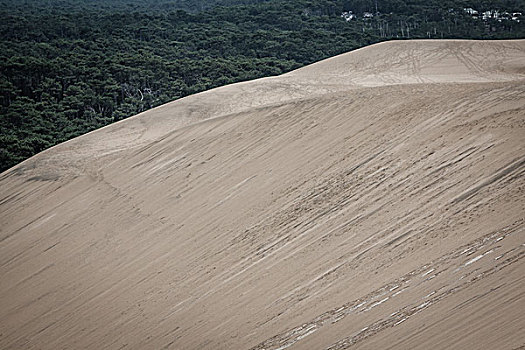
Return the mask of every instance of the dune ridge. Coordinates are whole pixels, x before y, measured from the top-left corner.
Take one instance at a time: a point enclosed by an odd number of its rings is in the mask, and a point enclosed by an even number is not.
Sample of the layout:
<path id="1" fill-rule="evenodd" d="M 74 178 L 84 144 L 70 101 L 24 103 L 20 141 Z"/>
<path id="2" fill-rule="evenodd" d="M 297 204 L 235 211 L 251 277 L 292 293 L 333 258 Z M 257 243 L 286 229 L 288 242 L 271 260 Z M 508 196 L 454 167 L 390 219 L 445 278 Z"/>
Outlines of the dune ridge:
<path id="1" fill-rule="evenodd" d="M 382 43 L 344 54 L 283 75 L 218 88 L 175 101 L 49 149 L 0 175 L 0 348 L 13 349 L 106 348 L 157 349 L 413 349 L 484 348 L 515 349 L 525 345 L 523 312 L 525 221 L 525 40 L 505 41 L 422 40 Z"/>

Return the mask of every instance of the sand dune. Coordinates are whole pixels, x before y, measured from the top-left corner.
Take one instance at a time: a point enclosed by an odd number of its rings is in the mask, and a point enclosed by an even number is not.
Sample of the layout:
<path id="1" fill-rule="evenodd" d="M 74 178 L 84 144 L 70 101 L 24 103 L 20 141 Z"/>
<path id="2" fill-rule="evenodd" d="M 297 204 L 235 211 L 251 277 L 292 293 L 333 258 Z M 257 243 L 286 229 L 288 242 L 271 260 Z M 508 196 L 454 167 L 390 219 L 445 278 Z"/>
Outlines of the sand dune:
<path id="1" fill-rule="evenodd" d="M 49 149 L 0 175 L 0 349 L 378 349 L 516 349 L 525 346 L 525 232 L 525 40 L 511 41 L 410 41 L 382 43 L 341 55 L 284 75 L 231 85 L 178 100 Z"/>

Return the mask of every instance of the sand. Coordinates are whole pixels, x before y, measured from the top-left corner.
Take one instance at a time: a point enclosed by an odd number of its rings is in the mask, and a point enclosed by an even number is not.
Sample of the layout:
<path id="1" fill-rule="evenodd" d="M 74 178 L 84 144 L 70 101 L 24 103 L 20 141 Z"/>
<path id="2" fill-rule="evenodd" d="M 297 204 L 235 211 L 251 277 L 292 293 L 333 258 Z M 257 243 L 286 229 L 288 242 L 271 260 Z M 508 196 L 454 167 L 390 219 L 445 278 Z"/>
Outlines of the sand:
<path id="1" fill-rule="evenodd" d="M 525 346 L 525 164 L 525 41 L 429 41 L 385 42 L 344 54 L 280 76 L 239 83 L 183 98 L 59 145 L 37 155 L 0 175 L 0 349 L 13 349 L 516 349 Z"/>

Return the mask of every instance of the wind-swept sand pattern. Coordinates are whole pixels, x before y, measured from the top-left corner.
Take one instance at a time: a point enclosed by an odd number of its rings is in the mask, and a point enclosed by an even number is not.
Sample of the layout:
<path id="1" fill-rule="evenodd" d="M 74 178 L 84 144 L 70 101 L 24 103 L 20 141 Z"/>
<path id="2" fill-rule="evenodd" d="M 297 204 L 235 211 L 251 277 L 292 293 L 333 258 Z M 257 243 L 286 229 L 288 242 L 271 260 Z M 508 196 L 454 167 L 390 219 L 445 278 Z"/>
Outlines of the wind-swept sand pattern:
<path id="1" fill-rule="evenodd" d="M 511 41 L 411 41 L 383 43 L 341 55 L 281 76 L 231 85 L 181 99 L 49 149 L 0 175 L 0 348 L 5 349 L 341 349 L 516 349 L 525 346 L 525 264 L 525 40 Z"/>

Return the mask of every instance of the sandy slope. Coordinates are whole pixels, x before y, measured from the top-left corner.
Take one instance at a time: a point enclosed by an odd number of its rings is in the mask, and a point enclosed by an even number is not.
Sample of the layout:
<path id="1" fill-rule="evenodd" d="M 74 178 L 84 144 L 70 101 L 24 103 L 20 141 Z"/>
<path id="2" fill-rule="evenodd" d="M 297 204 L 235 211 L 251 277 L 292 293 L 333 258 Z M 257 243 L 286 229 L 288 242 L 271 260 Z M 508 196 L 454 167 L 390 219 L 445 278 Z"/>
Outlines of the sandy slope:
<path id="1" fill-rule="evenodd" d="M 430 349 L 515 349 L 525 346 L 525 261 L 525 40 L 519 41 L 417 41 L 384 43 L 345 54 L 278 77 L 232 85 L 187 97 L 57 146 L 0 175 L 0 349 L 123 349 Z"/>

